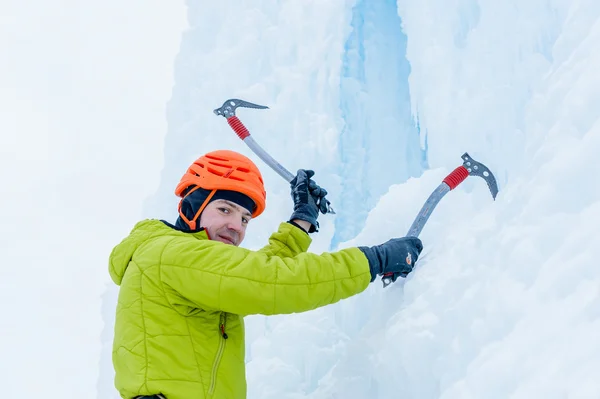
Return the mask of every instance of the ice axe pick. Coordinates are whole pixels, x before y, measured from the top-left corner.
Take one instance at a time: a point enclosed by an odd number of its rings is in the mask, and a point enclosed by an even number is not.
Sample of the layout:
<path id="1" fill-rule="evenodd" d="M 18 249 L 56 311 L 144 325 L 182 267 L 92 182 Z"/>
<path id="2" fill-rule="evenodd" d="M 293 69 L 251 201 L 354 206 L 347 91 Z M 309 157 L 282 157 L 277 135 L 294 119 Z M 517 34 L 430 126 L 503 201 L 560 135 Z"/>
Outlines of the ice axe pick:
<path id="1" fill-rule="evenodd" d="M 469 176 L 478 176 L 483 178 L 486 182 L 494 200 L 498 193 L 498 187 L 496 179 L 489 169 L 481 163 L 474 160 L 466 151 L 462 156 L 463 164 L 457 168 L 444 178 L 442 182 L 433 192 L 426 201 L 411 226 L 406 236 L 418 237 L 434 209 L 439 202 L 447 193 L 455 188 L 465 180 Z M 382 276 L 383 286 L 385 287 L 395 281 L 394 273 L 387 273 Z"/>
<path id="2" fill-rule="evenodd" d="M 277 173 L 289 183 L 293 180 L 295 176 L 285 168 L 265 151 L 253 138 L 248 130 L 235 114 L 236 109 L 240 107 L 258 109 L 267 109 L 268 107 L 252 103 L 238 99 L 229 99 L 220 107 L 213 111 L 216 115 L 225 117 L 229 125 L 241 140 L 260 158 Z M 321 200 L 326 202 L 327 213 L 335 214 L 335 213 L 328 200 L 324 198 Z"/>

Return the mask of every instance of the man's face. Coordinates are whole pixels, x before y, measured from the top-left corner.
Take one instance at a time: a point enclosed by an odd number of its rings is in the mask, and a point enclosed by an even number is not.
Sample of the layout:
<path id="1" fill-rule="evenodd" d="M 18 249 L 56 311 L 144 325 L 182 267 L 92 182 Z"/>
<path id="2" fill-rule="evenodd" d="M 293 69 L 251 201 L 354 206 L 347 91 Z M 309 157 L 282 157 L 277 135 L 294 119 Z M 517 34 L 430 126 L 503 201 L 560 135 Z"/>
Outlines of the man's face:
<path id="1" fill-rule="evenodd" d="M 200 226 L 205 228 L 209 235 L 210 239 L 232 245 L 239 246 L 244 238 L 247 225 L 251 218 L 251 213 L 246 209 L 228 200 L 218 199 L 208 204 L 202 212 L 200 219 Z"/>

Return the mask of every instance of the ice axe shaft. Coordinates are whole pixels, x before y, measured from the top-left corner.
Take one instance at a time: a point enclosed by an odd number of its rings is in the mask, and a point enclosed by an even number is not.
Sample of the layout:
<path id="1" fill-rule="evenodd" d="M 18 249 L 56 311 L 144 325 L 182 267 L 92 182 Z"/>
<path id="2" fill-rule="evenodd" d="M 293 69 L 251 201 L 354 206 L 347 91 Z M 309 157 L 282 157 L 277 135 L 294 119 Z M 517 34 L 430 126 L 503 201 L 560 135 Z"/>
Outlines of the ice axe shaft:
<path id="1" fill-rule="evenodd" d="M 227 121 L 230 126 L 242 141 L 260 158 L 269 166 L 289 183 L 292 181 L 295 176 L 272 157 L 254 140 L 247 129 L 242 123 L 236 115 L 227 119 Z"/>
<path id="2" fill-rule="evenodd" d="M 455 188 L 460 184 L 469 176 L 481 176 L 486 182 L 493 198 L 495 201 L 498 191 L 497 181 L 494 176 L 486 166 L 472 159 L 468 153 L 462 154 L 463 165 L 458 167 L 446 177 L 443 181 L 433 192 L 426 201 L 411 226 L 406 236 L 418 237 L 433 211 L 442 198 L 450 191 Z M 393 273 L 385 273 L 382 279 L 384 288 L 393 282 Z"/>
<path id="3" fill-rule="evenodd" d="M 290 172 L 265 151 L 253 138 L 249 131 L 235 114 L 235 110 L 240 107 L 259 109 L 268 109 L 268 107 L 252 103 L 238 99 L 229 99 L 219 108 L 213 111 L 216 115 L 223 116 L 227 119 L 228 124 L 241 140 L 260 158 L 277 173 L 289 183 L 294 179 L 295 175 Z M 327 213 L 336 214 L 328 200 L 324 199 L 327 204 Z"/>

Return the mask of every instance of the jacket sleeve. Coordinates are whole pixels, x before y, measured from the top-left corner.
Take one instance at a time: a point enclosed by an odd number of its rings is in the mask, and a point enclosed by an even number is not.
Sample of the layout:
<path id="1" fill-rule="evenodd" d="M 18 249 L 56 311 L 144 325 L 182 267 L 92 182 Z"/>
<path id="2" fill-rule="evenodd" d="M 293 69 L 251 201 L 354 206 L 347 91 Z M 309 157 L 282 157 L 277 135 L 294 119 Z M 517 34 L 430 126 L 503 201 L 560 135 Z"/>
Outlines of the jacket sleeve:
<path id="1" fill-rule="evenodd" d="M 259 250 L 259 252 L 266 254 L 268 256 L 291 257 L 307 251 L 312 241 L 308 233 L 301 231 L 296 227 L 288 223 L 282 223 L 278 231 L 272 234 L 269 240 L 269 244 Z"/>
<path id="2" fill-rule="evenodd" d="M 267 246 L 258 251 L 252 251 L 214 241 L 198 241 L 194 242 L 175 240 L 166 246 L 161 257 L 161 278 L 166 295 L 174 305 L 190 305 L 207 310 L 223 311 L 240 315 L 259 314 L 269 315 L 302 312 L 333 303 L 361 292 L 368 286 L 371 278 L 367 259 L 359 249 L 351 248 L 331 253 L 315 254 L 306 252 L 311 240 L 309 236 L 290 224 L 282 223 L 278 231 L 271 236 Z"/>

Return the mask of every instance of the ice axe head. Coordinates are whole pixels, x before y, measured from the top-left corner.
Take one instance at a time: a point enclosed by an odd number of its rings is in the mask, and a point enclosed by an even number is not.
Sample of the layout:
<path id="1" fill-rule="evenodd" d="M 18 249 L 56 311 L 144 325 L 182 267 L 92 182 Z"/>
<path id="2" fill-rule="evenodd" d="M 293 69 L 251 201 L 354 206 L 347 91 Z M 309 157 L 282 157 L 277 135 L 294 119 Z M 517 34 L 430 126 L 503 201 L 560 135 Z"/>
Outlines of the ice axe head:
<path id="1" fill-rule="evenodd" d="M 230 99 L 225 101 L 223 105 L 219 108 L 215 109 L 213 112 L 217 115 L 224 116 L 225 118 L 229 118 L 235 116 L 235 110 L 240 107 L 248 108 L 261 109 L 266 109 L 269 107 L 248 102 L 243 100 L 237 99 Z"/>
<path id="2" fill-rule="evenodd" d="M 474 160 L 469 154 L 465 152 L 462 156 L 463 162 L 463 166 L 466 170 L 470 176 L 479 176 L 483 178 L 486 182 L 493 198 L 495 200 L 498 193 L 498 187 L 497 182 L 494 176 L 491 172 L 486 166 L 479 162 Z"/>

